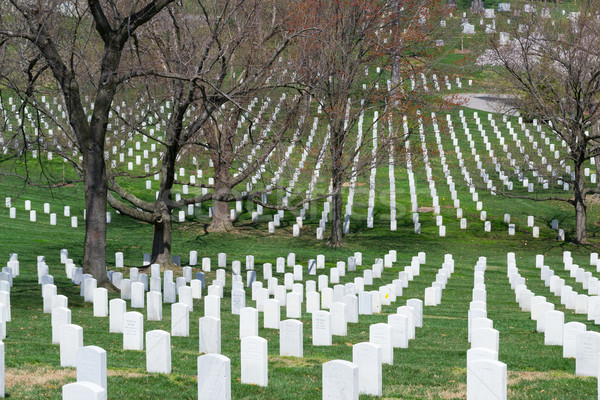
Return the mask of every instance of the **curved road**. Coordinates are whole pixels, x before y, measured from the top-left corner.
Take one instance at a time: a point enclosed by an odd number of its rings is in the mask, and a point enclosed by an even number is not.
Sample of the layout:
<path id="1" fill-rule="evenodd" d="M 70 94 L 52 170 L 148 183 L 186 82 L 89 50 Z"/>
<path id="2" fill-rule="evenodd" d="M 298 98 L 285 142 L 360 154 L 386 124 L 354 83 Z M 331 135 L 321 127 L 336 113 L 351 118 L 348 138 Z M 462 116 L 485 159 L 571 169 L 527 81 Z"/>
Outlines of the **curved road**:
<path id="1" fill-rule="evenodd" d="M 514 110 L 511 100 L 515 97 L 511 95 L 502 95 L 486 93 L 459 93 L 459 94 L 444 96 L 444 99 L 448 100 L 450 98 L 458 100 L 462 106 L 488 112 L 501 113 L 513 116 L 517 116 L 519 115 L 518 111 Z"/>

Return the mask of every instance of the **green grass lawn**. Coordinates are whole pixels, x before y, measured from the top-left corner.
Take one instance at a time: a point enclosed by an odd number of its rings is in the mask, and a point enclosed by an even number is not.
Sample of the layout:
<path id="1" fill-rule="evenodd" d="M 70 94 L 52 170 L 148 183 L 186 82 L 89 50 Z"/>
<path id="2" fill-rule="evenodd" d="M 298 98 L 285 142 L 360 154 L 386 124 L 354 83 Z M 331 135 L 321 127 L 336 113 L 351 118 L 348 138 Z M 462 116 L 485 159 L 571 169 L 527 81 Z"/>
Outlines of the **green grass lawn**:
<path id="1" fill-rule="evenodd" d="M 488 316 L 500 332 L 500 360 L 509 366 L 509 398 L 544 399 L 552 398 L 573 399 L 591 398 L 596 395 L 596 379 L 575 377 L 575 360 L 562 358 L 562 348 L 543 346 L 543 334 L 535 333 L 535 323 L 519 309 L 506 276 L 506 253 L 515 252 L 519 269 L 531 290 L 546 297 L 566 313 L 566 321 L 582 321 L 591 329 L 598 329 L 583 317 L 565 309 L 543 284 L 535 267 L 535 254 L 545 254 L 547 264 L 579 292 L 584 290 L 562 270 L 562 251 L 570 250 L 579 265 L 588 269 L 589 254 L 599 246 L 578 247 L 555 240 L 547 234 L 536 240 L 527 231 L 510 238 L 503 229 L 488 235 L 481 229 L 460 230 L 449 224 L 448 238 L 439 238 L 433 222 L 424 223 L 423 235 L 413 235 L 409 215 L 399 219 L 398 231 L 391 233 L 385 220 L 378 220 L 374 229 L 367 229 L 361 221 L 353 222 L 345 247 L 333 250 L 314 238 L 315 221 L 308 221 L 300 238 L 291 238 L 291 219 L 289 215 L 276 236 L 267 235 L 265 221 L 255 225 L 242 218 L 235 234 L 205 234 L 207 220 L 197 217 L 183 224 L 175 224 L 174 251 L 186 261 L 190 249 L 213 259 L 213 271 L 207 275 L 207 283 L 214 279 L 217 252 L 227 252 L 229 266 L 232 260 L 245 260 L 245 255 L 254 254 L 258 277 L 262 279 L 262 264 L 293 251 L 297 254 L 297 262 L 305 265 L 308 259 L 324 253 L 328 269 L 357 251 L 363 252 L 363 265 L 357 273 L 348 273 L 341 283 L 351 280 L 389 250 L 398 250 L 398 262 L 374 282 L 374 287 L 391 282 L 419 251 L 427 252 L 427 264 L 421 267 L 421 275 L 412 282 L 395 304 L 384 307 L 381 315 L 361 316 L 359 324 L 349 324 L 347 337 L 334 337 L 332 347 L 312 347 L 311 342 L 311 318 L 304 313 L 304 358 L 278 357 L 278 331 L 260 328 L 259 335 L 269 340 L 269 386 L 265 388 L 240 384 L 240 361 L 239 318 L 230 314 L 230 275 L 222 304 L 222 351 L 232 362 L 232 394 L 234 398 L 277 399 L 312 399 L 321 397 L 321 364 L 332 359 L 352 360 L 352 344 L 368 340 L 369 324 L 387 321 L 387 315 L 411 298 L 423 298 L 424 290 L 433 281 L 446 253 L 453 254 L 457 267 L 444 292 L 441 305 L 424 309 L 424 324 L 407 349 L 395 349 L 394 366 L 383 366 L 383 389 L 385 399 L 464 398 L 466 380 L 467 314 L 473 283 L 473 268 L 479 256 L 488 257 L 486 280 L 488 296 Z M 108 318 L 93 318 L 92 306 L 81 300 L 78 289 L 66 279 L 59 252 L 60 248 L 69 248 L 69 256 L 79 263 L 82 258 L 83 228 L 68 228 L 66 218 L 59 217 L 59 226 L 53 227 L 39 215 L 37 224 L 29 222 L 22 205 L 23 199 L 31 199 L 35 209 L 50 197 L 46 191 L 28 186 L 17 200 L 20 189 L 16 179 L 6 179 L 1 185 L 3 194 L 12 195 L 19 208 L 17 220 L 9 220 L 7 208 L 0 208 L 0 247 L 5 260 L 12 251 L 19 254 L 22 275 L 16 279 L 11 296 L 13 321 L 8 324 L 6 346 L 8 394 L 15 398 L 60 398 L 61 386 L 74 380 L 74 369 L 60 367 L 59 346 L 51 344 L 50 316 L 42 313 L 41 289 L 37 283 L 35 263 L 38 255 L 45 255 L 60 294 L 68 295 L 73 323 L 84 327 L 84 345 L 98 345 L 108 351 L 109 399 L 196 398 L 196 359 L 198 355 L 198 318 L 203 315 L 203 302 L 198 300 L 190 317 L 190 338 L 172 338 L 173 374 L 157 375 L 145 373 L 145 352 L 122 351 L 122 335 L 108 333 Z M 125 265 L 140 265 L 142 253 L 150 250 L 152 227 L 115 215 L 109 227 L 107 255 L 110 264 L 115 251 L 125 251 Z M 552 219 L 556 209 L 549 204 L 542 207 L 523 201 L 510 201 L 490 196 L 485 201 L 506 209 L 523 219 L 534 209 L 538 217 Z M 52 204 L 70 204 L 74 215 L 80 212 L 81 187 L 77 185 L 56 192 Z M 170 330 L 170 308 L 168 304 L 164 309 L 162 322 L 145 321 L 145 330 L 158 329 Z M 406 184 L 406 169 L 398 164 L 395 169 L 398 182 Z M 377 185 L 383 185 L 387 176 L 387 167 L 379 167 Z M 399 199 L 406 201 L 408 191 L 399 186 Z M 379 215 L 385 214 L 385 206 L 379 206 Z"/>
<path id="2" fill-rule="evenodd" d="M 390 231 L 389 167 L 384 163 L 377 167 L 375 193 L 375 228 L 366 228 L 369 188 L 367 171 L 359 176 L 350 228 L 343 248 L 333 249 L 315 238 L 324 200 L 311 205 L 299 238 L 291 237 L 297 213 L 287 212 L 275 235 L 268 235 L 267 224 L 275 213 L 268 209 L 256 224 L 250 220 L 254 205 L 245 204 L 235 223 L 236 231 L 230 234 L 207 234 L 209 204 L 204 204 L 183 223 L 174 223 L 172 254 L 181 255 L 184 266 L 192 249 L 198 251 L 198 258 L 211 257 L 213 268 L 205 280 L 209 284 L 216 277 L 217 253 L 227 253 L 227 286 L 221 304 L 222 354 L 231 359 L 232 397 L 236 399 L 321 399 L 321 364 L 334 359 L 352 360 L 352 345 L 369 339 L 369 325 L 387 321 L 387 317 L 411 298 L 424 298 L 424 289 L 432 284 L 446 254 L 453 254 L 456 268 L 444 291 L 441 306 L 424 308 L 424 322 L 407 349 L 394 349 L 394 365 L 383 365 L 383 399 L 457 399 L 466 397 L 467 314 L 472 294 L 475 265 L 479 257 L 487 257 L 486 283 L 488 316 L 500 334 L 499 360 L 508 366 L 508 394 L 510 399 L 588 399 L 597 397 L 597 379 L 575 376 L 575 359 L 563 359 L 561 346 L 544 346 L 544 338 L 526 312 L 520 311 L 507 277 L 507 252 L 515 252 L 520 274 L 527 279 L 527 287 L 565 312 L 565 322 L 580 321 L 590 330 L 600 330 L 583 316 L 566 309 L 544 284 L 535 265 L 536 254 L 544 254 L 546 263 L 580 294 L 585 289 L 565 272 L 562 263 L 563 251 L 571 251 L 576 264 L 600 276 L 589 263 L 589 254 L 600 250 L 599 205 L 588 206 L 588 245 L 578 246 L 569 243 L 574 231 L 574 211 L 570 205 L 554 202 L 537 203 L 491 195 L 483 190 L 477 189 L 493 229 L 487 234 L 460 172 L 454 146 L 443 126 L 446 119 L 445 111 L 436 113 L 447 163 L 457 189 L 469 229 L 461 230 L 444 176 L 428 111 L 425 115 L 424 134 L 447 234 L 440 239 L 433 212 L 421 212 L 422 234 L 414 234 L 405 155 L 399 148 L 395 160 L 397 231 Z M 75 369 L 60 367 L 59 346 L 51 344 L 51 316 L 42 312 L 41 288 L 37 283 L 36 256 L 45 256 L 59 293 L 68 296 L 73 323 L 84 327 L 84 345 L 98 345 L 108 352 L 108 399 L 197 399 L 198 318 L 203 317 L 203 301 L 196 300 L 190 318 L 190 338 L 172 337 L 172 373 L 168 375 L 146 373 L 144 351 L 122 351 L 122 334 L 108 333 L 108 318 L 94 318 L 92 304 L 83 302 L 76 287 L 66 277 L 59 249 L 68 248 L 69 256 L 79 266 L 83 258 L 83 185 L 78 183 L 50 190 L 24 185 L 21 179 L 7 175 L 0 182 L 0 260 L 9 261 L 9 253 L 18 253 L 21 273 L 11 290 L 12 320 L 7 326 L 6 351 L 7 394 L 14 399 L 61 399 L 61 386 L 75 380 Z M 262 263 L 271 263 L 293 251 L 302 266 L 319 254 L 325 255 L 327 270 L 357 252 L 363 252 L 363 266 L 341 278 L 341 283 L 350 282 L 390 250 L 398 251 L 398 261 L 373 283 L 372 290 L 391 282 L 419 251 L 427 252 L 427 260 L 420 273 L 392 306 L 384 306 L 381 314 L 360 317 L 360 323 L 348 325 L 347 337 L 334 336 L 332 347 L 312 347 L 310 314 L 303 313 L 304 358 L 279 357 L 279 331 L 262 328 L 263 316 L 259 315 L 259 335 L 269 341 L 269 384 L 267 388 L 241 384 L 239 318 L 231 314 L 231 262 L 253 254 L 258 279 L 262 279 Z M 126 278 L 130 267 L 141 266 L 143 254 L 151 251 L 153 227 L 112 212 L 112 220 L 107 233 L 107 264 L 113 269 L 115 252 L 124 252 Z M 452 91 L 488 91 L 495 80 L 492 70 L 468 69 L 468 75 L 476 79 L 472 88 L 467 87 L 468 77 L 462 76 L 463 88 L 458 90 L 452 74 L 463 74 L 466 55 L 453 52 L 460 40 L 447 40 L 448 49 L 441 61 L 453 87 Z M 418 134 L 410 138 L 419 207 L 432 205 Z M 450 113 L 467 168 L 479 185 L 477 170 L 457 110 Z M 499 182 L 473 117 L 473 110 L 465 110 L 475 147 L 485 169 Z M 44 163 L 45 175 L 34 165 L 28 165 L 33 181 L 43 183 L 47 174 L 58 180 L 72 175 L 58 159 Z M 145 190 L 145 179 L 119 178 L 122 185 L 144 199 L 152 200 L 159 183 L 151 177 L 152 190 Z M 207 154 L 199 154 L 199 164 L 194 166 L 188 154 L 180 162 L 188 173 L 202 167 L 205 175 L 197 181 L 206 183 L 210 175 Z M 479 112 L 481 123 L 499 159 L 507 162 L 486 113 Z M 164 305 L 162 322 L 144 321 L 145 331 L 156 329 L 171 330 L 170 305 Z M 298 179 L 297 190 L 301 194 L 308 186 L 315 162 L 310 158 Z M 305 145 L 299 142 L 280 183 L 287 184 Z M 325 128 L 322 118 L 310 153 L 313 159 L 322 144 Z M 275 154 L 262 180 L 268 181 L 283 159 L 282 152 Z M 315 190 L 320 194 L 326 192 L 329 180 L 326 161 Z M 550 223 L 555 218 L 566 231 L 567 242 L 558 242 Z M 25 166 L 18 161 L 2 163 L 3 172 L 21 174 Z M 526 224 L 527 216 L 534 215 L 541 237 L 535 240 Z M 59 222 L 50 227 L 49 216 L 42 212 L 44 202 L 50 202 Z M 72 228 L 62 211 L 64 206 L 71 206 L 71 215 L 79 217 L 79 228 Z M 514 157 L 523 162 L 516 145 L 503 127 L 504 138 Z M 503 216 L 506 212 L 517 225 L 517 235 L 510 237 Z M 38 222 L 29 222 L 29 214 L 24 208 L 24 200 L 31 200 Z M 12 220 L 2 198 L 11 197 L 18 216 Z M 478 36 L 465 39 L 465 47 L 474 48 L 483 35 L 477 21 Z M 364 135 L 371 135 L 372 112 L 365 113 Z M 563 196 L 571 195 L 554 186 L 545 193 Z M 142 142 L 132 161 L 152 144 Z M 134 165 L 134 174 L 143 174 L 144 158 L 141 165 Z M 446 93 L 442 73 L 437 73 L 442 93 Z M 526 194 L 526 190 L 515 183 L 515 193 Z M 283 194 L 275 193 L 268 198 L 277 202 Z M 360 150 L 366 154 L 372 152 L 370 143 Z M 495 6 L 499 1 L 486 1 L 486 7 Z M 247 289 L 247 306 L 254 306 Z M 524 134 L 518 128 L 517 133 L 526 146 Z M 345 187 L 343 195 L 346 204 L 349 189 Z M 281 285 L 284 275 L 274 273 Z M 428 73 L 428 84 L 433 92 L 433 83 Z M 318 280 L 304 273 L 304 280 Z M 190 188 L 191 193 L 200 194 L 200 189 Z M 313 115 L 304 122 L 311 126 Z M 502 116 L 495 116 L 496 123 L 500 124 Z M 573 7 L 571 2 L 558 7 Z M 379 130 L 387 125 L 381 120 Z"/>

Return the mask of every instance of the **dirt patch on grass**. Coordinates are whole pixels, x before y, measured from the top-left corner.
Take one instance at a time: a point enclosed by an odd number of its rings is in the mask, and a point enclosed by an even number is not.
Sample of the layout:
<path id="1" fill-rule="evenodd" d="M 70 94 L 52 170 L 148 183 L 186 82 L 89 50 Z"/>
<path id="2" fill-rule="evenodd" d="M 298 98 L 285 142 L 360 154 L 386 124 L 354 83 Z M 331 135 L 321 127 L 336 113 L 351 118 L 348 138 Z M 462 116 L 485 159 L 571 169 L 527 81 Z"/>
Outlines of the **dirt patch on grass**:
<path id="1" fill-rule="evenodd" d="M 27 387 L 36 386 L 41 386 L 46 387 L 59 382 L 64 382 L 76 379 L 76 370 L 72 368 L 64 369 L 56 369 L 41 367 L 32 367 L 23 369 L 11 368 L 7 368 L 5 374 L 5 381 L 7 389 L 16 386 L 23 386 Z M 124 370 L 108 370 L 107 372 L 108 376 L 116 376 L 128 378 L 139 378 L 148 375 Z"/>
<path id="2" fill-rule="evenodd" d="M 362 186 L 366 186 L 366 183 L 364 182 L 357 182 L 356 181 L 355 186 L 361 187 Z M 341 186 L 346 188 L 351 186 L 350 182 L 344 182 Z"/>
<path id="3" fill-rule="evenodd" d="M 462 317 L 455 317 L 443 316 L 427 315 L 423 315 L 423 318 L 430 319 L 436 319 L 455 320 L 463 320 L 466 318 Z"/>
<path id="4" fill-rule="evenodd" d="M 572 374 L 562 371 L 547 371 L 543 372 L 537 371 L 509 371 L 507 382 L 509 387 L 517 384 L 522 381 L 532 381 L 549 380 L 553 380 L 557 378 L 579 378 Z"/>
<path id="5" fill-rule="evenodd" d="M 466 383 L 456 383 L 451 387 L 439 388 L 423 387 L 425 386 L 396 385 L 390 388 L 392 393 L 400 393 L 405 396 L 417 397 L 423 399 L 466 399 Z M 390 399 L 390 397 L 385 397 L 384 393 L 384 399 Z"/>
<path id="6" fill-rule="evenodd" d="M 427 213 L 428 212 L 432 212 L 436 209 L 433 207 L 420 207 L 416 210 L 419 212 Z"/>
<path id="7" fill-rule="evenodd" d="M 269 363 L 273 362 L 282 366 L 289 367 L 312 367 L 318 363 L 308 361 L 308 360 L 302 358 L 292 357 L 269 357 Z"/>
<path id="8" fill-rule="evenodd" d="M 24 369 L 7 368 L 5 372 L 5 382 L 8 389 L 15 386 L 47 386 L 50 382 L 65 381 L 71 378 L 76 379 L 76 371 L 73 369 L 54 369 L 46 368 Z"/>

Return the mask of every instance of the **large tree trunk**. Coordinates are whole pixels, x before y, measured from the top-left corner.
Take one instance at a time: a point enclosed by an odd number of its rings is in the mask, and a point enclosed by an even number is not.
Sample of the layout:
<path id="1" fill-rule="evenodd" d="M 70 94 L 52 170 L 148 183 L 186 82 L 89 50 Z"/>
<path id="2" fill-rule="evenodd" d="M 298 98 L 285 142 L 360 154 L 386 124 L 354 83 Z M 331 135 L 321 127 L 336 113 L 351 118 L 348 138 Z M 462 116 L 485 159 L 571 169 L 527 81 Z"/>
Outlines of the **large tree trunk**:
<path id="1" fill-rule="evenodd" d="M 213 213 L 212 222 L 207 230 L 210 232 L 218 232 L 223 233 L 233 231 L 234 227 L 230 218 L 230 211 L 229 202 L 224 201 L 214 200 L 213 203 Z M 231 194 L 231 188 L 229 184 L 231 177 L 228 164 L 224 166 L 215 161 L 215 196 L 226 197 Z"/>
<path id="2" fill-rule="evenodd" d="M 343 133 L 337 132 L 339 133 L 333 133 L 332 145 L 331 149 L 332 155 L 332 185 L 333 191 L 331 209 L 331 219 L 332 231 L 329 243 L 330 247 L 341 247 L 343 244 L 343 214 L 342 193 L 341 193 L 343 181 Z"/>
<path id="3" fill-rule="evenodd" d="M 596 156 L 595 159 L 596 174 L 597 182 L 597 188 L 599 188 L 600 190 L 600 156 Z"/>
<path id="4" fill-rule="evenodd" d="M 172 232 L 172 220 L 170 212 L 165 206 L 160 218 L 154 223 L 153 241 L 152 250 L 151 262 L 162 265 L 169 265 L 172 263 L 171 254 Z"/>
<path id="5" fill-rule="evenodd" d="M 341 247 L 343 244 L 343 226 L 342 222 L 343 218 L 342 214 L 343 210 L 341 187 L 339 187 L 336 191 L 335 188 L 332 197 L 331 215 L 332 219 L 332 231 L 329 243 L 330 247 Z"/>
<path id="6" fill-rule="evenodd" d="M 84 245 L 83 273 L 91 274 L 97 281 L 98 287 L 107 287 L 112 289 L 112 285 L 109 281 L 106 272 L 106 243 L 107 179 L 104 159 L 103 158 L 103 147 L 97 143 L 93 143 L 91 147 L 84 150 L 84 179 L 86 214 L 86 229 Z"/>
<path id="7" fill-rule="evenodd" d="M 472 9 L 473 12 L 475 12 L 479 13 L 484 11 L 483 0 L 473 0 Z"/>
<path id="8" fill-rule="evenodd" d="M 583 165 L 575 166 L 574 198 L 574 205 L 576 213 L 576 229 L 575 242 L 580 244 L 587 243 L 587 231 L 586 227 L 587 213 L 585 201 L 585 180 L 583 172 Z"/>
<path id="9" fill-rule="evenodd" d="M 575 242 L 582 244 L 587 243 L 587 235 L 586 224 L 587 214 L 585 202 L 577 200 L 577 195 L 576 200 L 574 205 L 576 212 L 576 233 Z"/>

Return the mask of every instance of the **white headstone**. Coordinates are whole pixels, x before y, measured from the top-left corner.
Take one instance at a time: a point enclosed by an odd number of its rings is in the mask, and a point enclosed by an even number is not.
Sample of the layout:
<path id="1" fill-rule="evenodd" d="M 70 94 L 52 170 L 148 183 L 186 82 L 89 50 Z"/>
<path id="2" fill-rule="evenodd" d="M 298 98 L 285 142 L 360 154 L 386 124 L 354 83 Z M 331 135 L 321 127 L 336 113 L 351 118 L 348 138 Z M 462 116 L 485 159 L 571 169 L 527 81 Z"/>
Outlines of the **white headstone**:
<path id="1" fill-rule="evenodd" d="M 244 384 L 253 384 L 264 387 L 268 386 L 268 343 L 266 339 L 256 336 L 246 336 L 241 341 L 241 382 Z"/>
<path id="2" fill-rule="evenodd" d="M 258 310 L 252 307 L 245 307 L 240 310 L 240 340 L 247 336 L 258 336 Z"/>
<path id="3" fill-rule="evenodd" d="M 324 363 L 322 369 L 322 383 L 323 387 L 322 400 L 358 400 L 359 396 L 359 367 L 355 364 L 348 361 L 340 360 L 334 360 L 329 362 Z"/>
<path id="4" fill-rule="evenodd" d="M 52 344 L 60 344 L 60 336 L 61 330 L 64 325 L 71 324 L 71 310 L 61 307 L 59 307 L 52 310 L 51 323 L 52 321 Z"/>
<path id="5" fill-rule="evenodd" d="M 77 359 L 77 352 L 79 348 L 83 346 L 83 330 L 81 326 L 71 324 L 67 324 L 62 326 L 60 334 L 60 363 L 62 367 L 75 367 Z"/>
<path id="6" fill-rule="evenodd" d="M 83 381 L 81 382 L 76 382 L 65 385 L 62 388 L 62 400 L 79 400 L 83 399 L 90 400 L 107 400 L 107 391 L 103 388 L 92 382 Z"/>
<path id="7" fill-rule="evenodd" d="M 167 374 L 171 373 L 171 344 L 170 335 L 168 332 L 161 330 L 153 330 L 146 333 L 146 370 L 151 373 L 162 373 Z"/>
<path id="8" fill-rule="evenodd" d="M 188 305 L 181 303 L 175 303 L 171 305 L 171 335 L 179 337 L 189 337 L 189 315 L 190 311 Z"/>
<path id="9" fill-rule="evenodd" d="M 600 333 L 591 331 L 585 331 L 587 332 L 582 332 L 576 335 L 576 375 L 583 376 L 589 376 L 598 377 L 598 365 L 600 357 Z"/>
<path id="10" fill-rule="evenodd" d="M 198 357 L 197 362 L 198 376 L 198 399 L 231 400 L 231 366 L 230 359 L 220 354 L 207 354 L 202 356 Z"/>
<path id="11" fill-rule="evenodd" d="M 506 364 L 498 361 L 482 359 L 470 362 L 467 366 L 467 399 L 482 399 L 507 400 L 507 371 Z"/>
<path id="12" fill-rule="evenodd" d="M 302 322 L 291 319 L 280 321 L 280 356 L 303 357 L 303 326 Z"/>
<path id="13" fill-rule="evenodd" d="M 375 396 L 382 396 L 382 362 L 381 347 L 380 345 L 368 342 L 363 342 L 353 345 L 353 357 L 352 362 L 359 367 L 358 380 L 359 378 L 359 390 L 360 394 L 365 394 Z"/>
<path id="14" fill-rule="evenodd" d="M 331 346 L 332 344 L 331 324 L 330 317 L 330 313 L 327 311 L 317 311 L 312 313 L 312 341 L 313 346 Z"/>
<path id="15" fill-rule="evenodd" d="M 199 319 L 199 353 L 221 353 L 221 319 L 209 316 L 206 316 Z"/>
<path id="16" fill-rule="evenodd" d="M 123 350 L 143 350 L 144 348 L 143 342 L 144 338 L 143 333 L 143 316 L 141 313 L 133 311 L 134 312 L 126 312 L 124 318 L 123 341 Z"/>
<path id="17" fill-rule="evenodd" d="M 107 390 L 107 355 L 105 350 L 97 346 L 85 346 L 78 349 L 76 357 L 77 377 L 77 382 L 91 382 Z"/>

